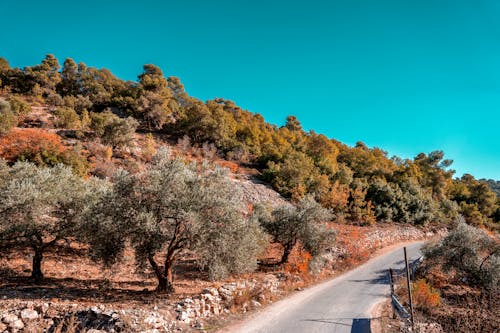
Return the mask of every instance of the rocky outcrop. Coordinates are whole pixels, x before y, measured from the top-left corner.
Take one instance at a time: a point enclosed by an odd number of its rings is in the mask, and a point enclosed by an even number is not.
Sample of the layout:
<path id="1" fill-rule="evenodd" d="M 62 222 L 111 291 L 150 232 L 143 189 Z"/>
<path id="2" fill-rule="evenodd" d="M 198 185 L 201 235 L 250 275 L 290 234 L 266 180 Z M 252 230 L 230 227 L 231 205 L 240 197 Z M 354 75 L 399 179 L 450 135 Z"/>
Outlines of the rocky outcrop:
<path id="1" fill-rule="evenodd" d="M 290 203 L 282 197 L 279 193 L 275 191 L 267 184 L 261 181 L 253 176 L 248 176 L 238 175 L 240 179 L 235 179 L 234 181 L 237 187 L 242 191 L 243 199 L 246 202 L 254 204 L 263 204 L 275 207 L 286 204 Z"/>

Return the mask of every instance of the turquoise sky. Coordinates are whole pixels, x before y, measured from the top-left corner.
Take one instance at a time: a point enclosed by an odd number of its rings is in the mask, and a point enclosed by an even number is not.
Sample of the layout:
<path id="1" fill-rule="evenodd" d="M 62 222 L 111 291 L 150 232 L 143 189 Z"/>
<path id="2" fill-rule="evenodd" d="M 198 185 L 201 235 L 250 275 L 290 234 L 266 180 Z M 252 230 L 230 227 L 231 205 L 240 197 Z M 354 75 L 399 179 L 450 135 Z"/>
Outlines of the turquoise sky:
<path id="1" fill-rule="evenodd" d="M 189 93 L 202 99 L 224 97 L 253 112 L 261 113 L 268 121 L 280 125 L 288 114 L 297 115 L 305 129 L 312 129 L 351 145 L 360 140 L 403 157 L 412 157 L 421 151 L 444 150 L 459 175 L 465 172 L 481 177 L 500 179 L 500 0 L 428 0 L 262 1 L 214 1 L 125 1 L 40 1 L 0 0 L 0 56 L 6 57 L 14 67 L 37 64 L 47 53 L 54 53 L 62 62 L 67 56 L 91 66 L 108 68 L 121 78 L 135 80 L 145 62 L 160 65 L 166 74 L 180 77 Z"/>

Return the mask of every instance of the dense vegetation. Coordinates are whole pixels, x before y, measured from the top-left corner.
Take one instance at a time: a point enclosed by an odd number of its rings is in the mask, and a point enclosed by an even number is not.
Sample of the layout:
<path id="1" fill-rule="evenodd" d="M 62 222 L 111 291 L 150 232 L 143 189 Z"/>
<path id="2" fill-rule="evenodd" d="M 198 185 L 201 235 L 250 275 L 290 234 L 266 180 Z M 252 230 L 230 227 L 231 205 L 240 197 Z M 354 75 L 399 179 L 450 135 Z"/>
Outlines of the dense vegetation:
<path id="1" fill-rule="evenodd" d="M 490 179 L 487 180 L 483 179 L 481 180 L 486 181 L 492 190 L 492 191 L 496 193 L 497 197 L 500 197 L 500 181 L 497 180 L 497 181 Z"/>
<path id="2" fill-rule="evenodd" d="M 351 147 L 312 131 L 306 132 L 294 116 L 287 117 L 285 125 L 280 127 L 264 122 L 263 116 L 243 110 L 230 101 L 219 99 L 203 102 L 188 95 L 177 77 L 165 78 L 158 67 L 147 64 L 135 83 L 118 79 L 105 69 L 96 69 L 66 58 L 62 69 L 54 56 L 48 54 L 41 64 L 23 68 L 11 68 L 6 60 L 0 58 L 0 197 L 0 250 L 23 248 L 33 251 L 32 278 L 41 279 L 43 254 L 48 249 L 65 241 L 77 240 L 90 246 L 93 258 L 108 264 L 120 259 L 127 243 L 134 249 L 138 268 L 149 267 L 157 275 L 159 291 L 172 291 L 172 269 L 180 253 L 187 250 L 195 254 L 200 267 L 206 268 L 211 279 L 255 269 L 258 255 L 270 240 L 283 246 L 282 264 L 287 261 L 292 248 L 299 246 L 315 257 L 335 238 L 323 222 L 344 221 L 360 224 L 396 222 L 424 225 L 430 222 L 448 223 L 461 214 L 469 224 L 498 227 L 500 220 L 500 202 L 497 195 L 498 182 L 479 180 L 468 174 L 454 179 L 451 163 L 441 151 L 422 153 L 411 159 L 390 157 L 380 148 L 369 148 L 361 142 Z M 247 209 L 225 172 L 209 163 L 195 163 L 162 151 L 156 154 L 155 134 L 177 143 L 178 148 L 198 147 L 208 159 L 215 155 L 259 170 L 261 178 L 294 204 L 273 208 L 261 206 Z M 47 104 L 57 130 L 15 127 L 25 120 L 31 109 L 30 105 Z M 110 168 L 113 156 L 130 156 L 132 149 L 140 145 L 140 154 L 131 159 L 123 158 L 126 171 Z M 146 134 L 140 144 L 136 141 L 136 131 Z M 467 271 L 470 276 L 477 279 L 477 272 Z M 473 268 L 480 271 L 490 265 Z"/>
<path id="3" fill-rule="evenodd" d="M 462 217 L 459 215 L 457 224 L 446 237 L 437 244 L 427 246 L 424 251 L 427 261 L 426 265 L 430 267 L 439 266 L 447 273 L 452 272 L 457 280 L 465 281 L 470 285 L 479 286 L 488 290 L 498 290 L 500 282 L 500 244 L 497 239 L 488 235 L 485 231 L 466 224 Z"/>
<path id="4" fill-rule="evenodd" d="M 416 311 L 417 322 L 430 322 L 438 324 L 443 332 L 494 332 L 499 326 L 498 314 L 500 309 L 499 297 L 500 285 L 500 243 L 498 237 L 482 229 L 466 224 L 463 218 L 459 216 L 447 235 L 435 243 L 428 243 L 424 248 L 425 259 L 423 263 L 417 270 L 416 275 L 418 280 L 412 284 L 413 304 Z M 406 286 L 406 281 L 401 281 L 405 286 L 399 288 L 399 297 L 408 305 L 408 300 Z"/>
<path id="5" fill-rule="evenodd" d="M 221 157 L 254 166 L 260 170 L 262 177 L 283 195 L 296 202 L 309 195 L 335 215 L 336 219 L 368 224 L 378 221 L 391 221 L 420 224 L 436 221 L 449 222 L 460 212 L 471 224 L 498 223 L 500 211 L 497 197 L 485 181 L 479 181 L 469 174 L 453 180 L 452 161 L 445 159 L 442 151 L 418 154 L 413 160 L 390 157 L 380 148 L 369 148 L 361 142 L 351 147 L 312 131 L 306 132 L 294 116 L 287 117 L 285 126 L 279 127 L 265 122 L 262 116 L 241 109 L 231 101 L 220 99 L 203 102 L 188 95 L 176 77 L 165 78 L 159 67 L 147 64 L 136 82 L 126 82 L 115 77 L 109 70 L 92 68 L 67 58 L 61 68 L 57 59 L 48 54 L 39 65 L 22 68 L 11 68 L 5 59 L 0 59 L 0 86 L 8 101 L 0 103 L 0 133 L 7 142 L 19 139 L 20 133 L 9 136 L 9 131 L 29 109 L 20 96 L 27 97 L 50 105 L 58 121 L 58 126 L 76 130 L 80 133 L 91 133 L 113 149 L 130 146 L 135 130 L 162 133 L 175 140 L 187 137 L 191 144 L 199 146 L 213 144 Z M 60 162 L 74 166 L 80 175 L 88 172 L 88 165 L 74 156 L 78 153 L 40 146 L 37 151 L 5 152 L 5 147 L 0 154 L 11 163 L 20 160 L 34 161 L 39 165 L 54 165 Z"/>
<path id="6" fill-rule="evenodd" d="M 261 252 L 266 239 L 258 224 L 249 222 L 242 213 L 241 209 L 244 205 L 233 184 L 227 176 L 225 169 L 211 167 L 205 163 L 200 165 L 193 163 L 188 165 L 180 158 L 172 159 L 167 151 L 163 150 L 156 155 L 150 168 L 142 173 L 132 175 L 124 172 L 119 173 L 115 176 L 112 189 L 106 192 L 96 205 L 91 206 L 84 218 L 83 230 L 85 235 L 84 239 L 90 244 L 95 257 L 109 263 L 121 256 L 127 241 L 131 244 L 135 251 L 138 266 L 150 265 L 159 282 L 158 291 L 172 291 L 173 276 L 172 269 L 177 257 L 182 251 L 189 250 L 197 254 L 199 264 L 208 268 L 209 277 L 213 279 L 224 277 L 231 273 L 239 273 L 254 270 L 257 266 L 257 257 Z M 158 254 L 162 255 L 164 265 L 158 263 Z"/>

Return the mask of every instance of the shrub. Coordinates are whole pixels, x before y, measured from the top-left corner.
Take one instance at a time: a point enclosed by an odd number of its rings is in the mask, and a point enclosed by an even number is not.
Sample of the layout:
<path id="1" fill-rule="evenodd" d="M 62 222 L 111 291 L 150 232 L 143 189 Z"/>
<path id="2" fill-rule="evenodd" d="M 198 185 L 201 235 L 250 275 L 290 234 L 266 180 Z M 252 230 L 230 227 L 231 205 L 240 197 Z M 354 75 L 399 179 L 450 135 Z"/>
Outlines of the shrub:
<path id="1" fill-rule="evenodd" d="M 11 95 L 8 99 L 11 109 L 16 115 L 20 116 L 24 116 L 28 114 L 31 110 L 31 109 L 30 105 L 20 98 L 14 95 Z"/>
<path id="2" fill-rule="evenodd" d="M 101 139 L 103 144 L 112 146 L 113 148 L 129 146 L 133 142 L 135 131 L 138 126 L 138 122 L 134 119 L 130 117 L 125 119 L 120 118 L 114 114 L 109 109 L 101 113 L 91 113 L 90 117 L 91 119 L 90 127 Z"/>
<path id="3" fill-rule="evenodd" d="M 290 257 L 289 261 L 284 265 L 284 270 L 290 273 L 302 274 L 306 274 L 309 270 L 309 265 L 311 261 L 312 257 L 310 253 L 306 251 L 300 250 L 299 249 L 297 256 L 294 256 Z"/>
<path id="4" fill-rule="evenodd" d="M 80 118 L 74 109 L 66 107 L 58 107 L 54 112 L 54 114 L 57 118 L 56 126 L 64 128 L 80 128 L 81 126 Z"/>
<path id="5" fill-rule="evenodd" d="M 454 272 L 458 278 L 472 285 L 478 285 L 486 289 L 497 290 L 499 286 L 500 276 L 500 244 L 498 240 L 487 235 L 483 230 L 467 225 L 462 217 L 460 216 L 456 227 L 439 243 L 424 249 L 424 253 L 431 266 L 436 265 L 442 266 L 443 270 Z"/>
<path id="6" fill-rule="evenodd" d="M 109 122 L 104 128 L 104 132 L 101 138 L 103 144 L 110 145 L 115 148 L 127 147 L 131 145 L 134 140 L 134 135 L 136 130 L 138 126 L 138 122 L 134 118 L 130 117 L 123 119 L 116 117 Z"/>
<path id="7" fill-rule="evenodd" d="M 430 286 L 424 279 L 420 279 L 413 283 L 412 284 L 413 300 L 417 308 L 424 310 L 428 310 L 432 308 L 438 307 L 441 303 L 441 298 L 438 291 Z"/>
<path id="8" fill-rule="evenodd" d="M 147 161 L 151 161 L 152 157 L 156 154 L 155 140 L 152 134 L 148 133 L 145 138 L 142 144 L 142 155 L 143 159 Z"/>
<path id="9" fill-rule="evenodd" d="M 105 128 L 112 120 L 113 119 L 118 117 L 112 113 L 108 108 L 106 111 L 99 113 L 90 112 L 90 129 L 93 130 L 98 137 L 102 137 L 104 133 L 105 129 Z"/>
<path id="10" fill-rule="evenodd" d="M 88 171 L 89 166 L 87 161 L 78 152 L 63 145 L 61 137 L 56 134 L 37 129 L 25 128 L 27 129 L 14 129 L 7 134 L 0 138 L 0 156 L 11 163 L 18 161 L 25 161 L 32 162 L 40 166 L 55 166 L 58 164 L 65 164 L 71 166 L 76 174 L 85 175 Z"/>

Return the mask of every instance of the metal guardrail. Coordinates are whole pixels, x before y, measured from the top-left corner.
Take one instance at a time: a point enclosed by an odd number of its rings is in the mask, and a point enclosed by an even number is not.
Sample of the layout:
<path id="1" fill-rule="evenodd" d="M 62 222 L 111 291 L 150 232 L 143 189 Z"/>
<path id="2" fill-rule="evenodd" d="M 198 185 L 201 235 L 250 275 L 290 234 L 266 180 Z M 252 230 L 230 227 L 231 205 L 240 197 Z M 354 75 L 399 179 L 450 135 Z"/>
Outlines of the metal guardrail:
<path id="1" fill-rule="evenodd" d="M 420 265 L 423 261 L 424 260 L 424 256 L 421 256 L 410 263 L 409 264 L 410 274 L 412 279 L 413 279 L 416 271 Z M 404 267 L 402 268 L 397 270 L 393 269 L 393 271 L 394 275 L 399 276 L 404 276 L 405 274 L 405 269 Z"/>
<path id="2" fill-rule="evenodd" d="M 420 265 L 423 261 L 424 260 L 424 256 L 420 256 L 419 258 L 411 262 L 409 266 L 410 270 L 410 275 L 413 280 L 416 271 Z"/>
<path id="3" fill-rule="evenodd" d="M 395 294 L 394 281 L 393 282 L 394 276 L 401 276 L 405 275 L 405 268 L 401 268 L 403 269 L 397 270 L 389 269 L 389 274 L 391 286 L 391 298 L 392 304 L 394 311 L 400 318 L 405 319 L 410 319 L 411 316 L 404 306 L 401 303 Z M 411 279 L 413 279 L 416 271 L 424 259 L 424 256 L 420 256 L 420 257 L 408 264 L 409 268 Z"/>
<path id="4" fill-rule="evenodd" d="M 391 294 L 392 302 L 393 306 L 395 310 L 399 317 L 405 319 L 410 318 L 410 314 L 408 312 L 400 302 L 394 294 L 392 296 Z"/>

